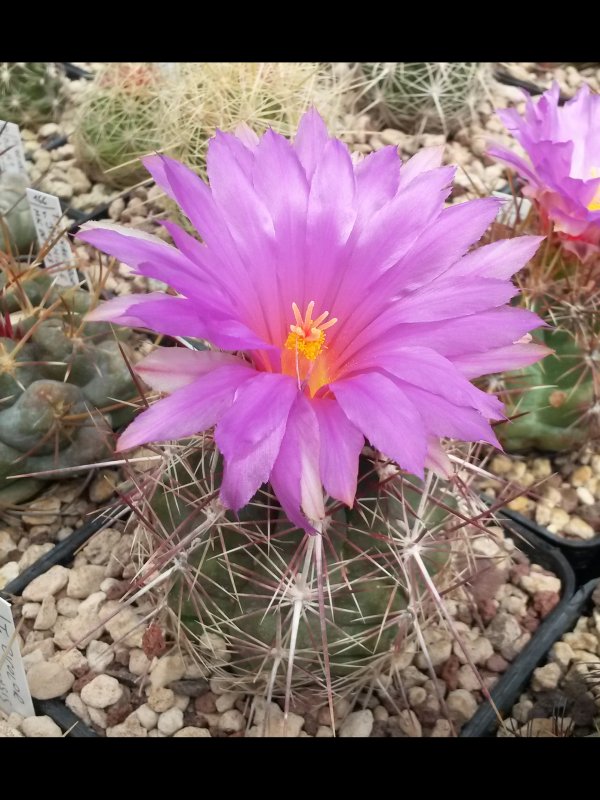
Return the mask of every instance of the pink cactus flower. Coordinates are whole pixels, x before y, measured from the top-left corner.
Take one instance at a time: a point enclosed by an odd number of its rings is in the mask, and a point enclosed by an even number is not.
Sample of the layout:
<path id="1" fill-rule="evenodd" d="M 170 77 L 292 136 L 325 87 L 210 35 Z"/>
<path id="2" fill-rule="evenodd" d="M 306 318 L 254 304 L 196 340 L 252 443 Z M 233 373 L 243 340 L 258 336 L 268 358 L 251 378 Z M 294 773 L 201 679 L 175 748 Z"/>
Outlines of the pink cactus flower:
<path id="1" fill-rule="evenodd" d="M 584 85 L 573 98 L 562 107 L 558 107 L 559 85 L 555 83 L 535 104 L 526 92 L 526 116 L 522 117 L 513 109 L 498 110 L 501 120 L 525 150 L 530 162 L 501 147 L 491 146 L 488 153 L 514 168 L 527 183 L 523 193 L 537 202 L 543 221 L 550 220 L 566 248 L 586 263 L 600 255 L 600 95 L 591 94 L 588 86 Z"/>
<path id="2" fill-rule="evenodd" d="M 312 532 L 324 515 L 323 492 L 351 506 L 355 497 L 359 455 L 366 440 L 409 472 L 422 477 L 425 466 L 448 468 L 440 437 L 498 443 L 488 420 L 503 419 L 501 402 L 470 384 L 470 378 L 535 363 L 547 349 L 520 339 L 542 323 L 532 312 L 506 305 L 518 292 L 510 279 L 535 253 L 541 237 L 520 237 L 468 252 L 498 213 L 500 200 L 480 199 L 445 208 L 455 169 L 441 166 L 442 148 L 421 151 L 402 166 L 396 147 L 387 147 L 355 163 L 344 143 L 329 136 L 320 116 L 313 110 L 304 115 L 293 143 L 269 129 L 260 139 L 246 129 L 237 136 L 220 132 L 210 142 L 207 164 L 210 186 L 177 161 L 158 155 L 143 161 L 155 180 L 179 204 L 202 238 L 201 242 L 173 223 L 165 223 L 176 246 L 151 235 L 108 223 L 88 223 L 77 236 L 130 265 L 137 273 L 166 282 L 176 293 L 122 296 L 101 305 L 87 317 L 142 328 L 177 337 L 196 337 L 212 343 L 210 352 L 168 346 L 151 353 L 135 367 L 149 387 L 169 394 L 139 415 L 118 440 L 120 449 L 193 435 L 215 426 L 215 440 L 225 459 L 220 498 L 226 507 L 236 510 L 244 506 L 262 484 L 269 481 L 290 520 Z"/>

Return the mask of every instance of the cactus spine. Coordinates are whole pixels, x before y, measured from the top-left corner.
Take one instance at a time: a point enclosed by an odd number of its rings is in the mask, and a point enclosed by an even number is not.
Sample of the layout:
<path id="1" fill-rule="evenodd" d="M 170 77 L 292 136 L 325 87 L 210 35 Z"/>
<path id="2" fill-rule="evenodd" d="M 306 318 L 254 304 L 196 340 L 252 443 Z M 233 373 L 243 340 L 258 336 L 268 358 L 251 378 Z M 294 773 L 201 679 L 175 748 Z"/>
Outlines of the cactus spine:
<path id="1" fill-rule="evenodd" d="M 52 121 L 56 118 L 64 100 L 63 81 L 59 66 L 55 63 L 37 62 L 0 62 L 0 119 L 10 122 L 14 122 L 21 126 L 34 127 L 48 121 Z"/>
<path id="2" fill-rule="evenodd" d="M 408 132 L 421 133 L 425 131 L 448 133 L 466 124 L 473 115 L 475 105 L 482 95 L 487 71 L 482 64 L 475 62 L 381 62 L 363 64 L 362 68 L 368 82 L 367 87 L 372 106 L 385 124 L 399 127 Z"/>

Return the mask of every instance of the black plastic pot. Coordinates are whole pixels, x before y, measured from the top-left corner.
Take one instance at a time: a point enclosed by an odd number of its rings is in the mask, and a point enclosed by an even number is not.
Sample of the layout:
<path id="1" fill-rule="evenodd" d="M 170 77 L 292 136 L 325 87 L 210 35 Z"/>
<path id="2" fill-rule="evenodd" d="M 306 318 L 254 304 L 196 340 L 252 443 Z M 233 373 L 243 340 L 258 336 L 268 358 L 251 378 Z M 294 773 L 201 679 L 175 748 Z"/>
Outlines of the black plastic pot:
<path id="1" fill-rule="evenodd" d="M 68 143 L 68 138 L 64 135 L 57 135 L 50 138 L 40 145 L 45 150 L 51 151 Z"/>
<path id="2" fill-rule="evenodd" d="M 526 90 L 530 95 L 535 96 L 543 94 L 547 90 L 531 82 L 520 79 L 513 75 L 507 69 L 498 69 L 494 71 L 494 79 L 505 85 L 514 86 Z M 559 98 L 559 105 L 563 105 L 568 99 L 561 91 Z"/>
<path id="3" fill-rule="evenodd" d="M 10 595 L 20 595 L 29 583 L 55 565 L 65 565 L 71 563 L 77 551 L 96 533 L 109 526 L 129 509 L 127 505 L 120 505 L 108 511 L 103 511 L 68 537 L 39 559 L 20 575 L 0 590 L 0 595 L 10 602 Z M 61 700 L 34 700 L 33 704 L 37 714 L 50 716 L 57 725 L 71 737 L 86 738 L 99 738 L 97 734 L 72 712 L 67 707 Z"/>
<path id="4" fill-rule="evenodd" d="M 591 540 L 581 541 L 570 539 L 551 533 L 550 531 L 518 513 L 507 509 L 503 509 L 503 514 L 534 533 L 550 545 L 559 549 L 567 559 L 574 570 L 578 586 L 596 578 L 600 577 L 600 535 Z"/>
<path id="5" fill-rule="evenodd" d="M 75 234 L 81 225 L 91 220 L 100 220 L 108 218 L 108 210 L 112 201 L 100 204 L 89 212 L 85 212 L 71 207 L 66 203 L 61 202 L 61 206 L 66 214 L 73 222 L 68 229 L 68 234 Z"/>
<path id="6" fill-rule="evenodd" d="M 540 627 L 531 641 L 504 674 L 491 693 L 492 697 L 503 717 L 509 714 L 524 688 L 529 684 L 533 671 L 545 658 L 552 645 L 571 629 L 584 611 L 594 590 L 600 585 L 600 578 L 585 583 L 569 600 L 565 598 Z M 498 721 L 489 703 L 486 702 L 460 733 L 464 737 L 483 737 L 496 736 Z"/>
<path id="7" fill-rule="evenodd" d="M 75 65 L 70 62 L 60 62 L 64 69 L 66 77 L 73 80 L 84 79 L 88 80 L 92 80 L 94 76 L 93 74 Z"/>
<path id="8" fill-rule="evenodd" d="M 97 206 L 89 212 L 85 212 L 72 208 L 66 204 L 61 204 L 68 217 L 74 221 L 68 230 L 68 233 L 75 234 L 81 225 L 88 221 L 95 220 L 99 221 L 109 217 L 109 208 L 113 201 L 118 198 L 114 197 Z M 126 201 L 130 198 L 133 187 L 132 189 L 116 195 Z"/>
<path id="9" fill-rule="evenodd" d="M 582 607 L 582 589 L 575 594 L 576 578 L 571 566 L 561 551 L 551 545 L 525 525 L 503 513 L 501 516 L 504 528 L 518 544 L 519 548 L 529 556 L 532 561 L 555 573 L 562 583 L 562 597 L 558 604 L 537 629 L 531 639 L 504 673 L 490 692 L 492 701 L 503 718 L 508 715 L 523 689 L 527 684 L 533 671 L 543 660 L 552 645 L 576 619 Z M 460 737 L 475 738 L 494 736 L 497 730 L 498 720 L 494 709 L 488 701 L 484 701 L 470 721 L 463 727 Z M 588 585 L 586 599 L 593 589 L 589 590 Z"/>
<path id="10" fill-rule="evenodd" d="M 35 578 L 47 572 L 52 566 L 70 564 L 78 550 L 96 533 L 108 527 L 126 511 L 128 507 L 124 505 L 120 505 L 108 511 L 103 511 L 74 532 L 35 562 L 0 591 L 0 595 L 7 594 L 20 595 L 28 584 L 32 582 Z"/>
<path id="11" fill-rule="evenodd" d="M 562 600 L 540 626 L 532 639 L 500 679 L 492 691 L 492 698 L 502 714 L 511 708 L 532 671 L 542 659 L 556 638 L 555 630 L 566 620 L 576 617 L 567 616 L 572 610 L 572 598 L 575 587 L 575 576 L 568 562 L 560 552 L 539 538 L 526 527 L 507 517 L 500 520 L 506 531 L 522 550 L 536 563 L 552 571 L 562 580 Z M 59 544 L 6 586 L 0 595 L 19 595 L 30 582 L 56 564 L 66 565 L 72 561 L 75 554 L 90 537 L 110 524 L 129 509 L 126 505 L 120 505 L 108 512 L 103 512 Z M 63 730 L 76 737 L 97 737 L 96 733 L 87 726 L 59 700 L 33 701 L 37 712 L 50 716 Z M 478 710 L 473 718 L 462 730 L 461 737 L 476 737 L 493 735 L 497 719 L 491 707 L 486 701 Z"/>

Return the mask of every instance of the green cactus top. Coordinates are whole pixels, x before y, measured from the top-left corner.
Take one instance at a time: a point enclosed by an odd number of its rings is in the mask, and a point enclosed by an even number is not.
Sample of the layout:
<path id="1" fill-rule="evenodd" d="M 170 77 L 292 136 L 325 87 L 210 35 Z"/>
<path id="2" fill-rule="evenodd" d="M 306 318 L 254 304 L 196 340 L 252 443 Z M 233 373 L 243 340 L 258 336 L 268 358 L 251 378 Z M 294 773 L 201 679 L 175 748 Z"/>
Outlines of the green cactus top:
<path id="1" fill-rule="evenodd" d="M 0 119 L 21 125 L 33 127 L 55 119 L 64 101 L 63 78 L 58 64 L 45 62 L 0 62 Z"/>

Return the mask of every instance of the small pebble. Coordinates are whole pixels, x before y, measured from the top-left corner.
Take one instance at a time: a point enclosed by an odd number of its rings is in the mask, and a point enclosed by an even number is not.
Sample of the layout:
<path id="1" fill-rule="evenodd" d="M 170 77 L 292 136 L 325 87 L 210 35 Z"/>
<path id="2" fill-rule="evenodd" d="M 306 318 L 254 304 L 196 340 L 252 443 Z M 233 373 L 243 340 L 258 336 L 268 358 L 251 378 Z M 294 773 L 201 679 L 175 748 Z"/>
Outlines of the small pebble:
<path id="1" fill-rule="evenodd" d="M 341 726 L 339 734 L 341 738 L 365 738 L 369 736 L 373 728 L 374 718 L 372 711 L 368 709 L 353 712 L 348 715 Z"/>
<path id="2" fill-rule="evenodd" d="M 35 699 L 45 700 L 59 697 L 69 691 L 75 680 L 74 675 L 59 664 L 50 662 L 43 662 L 33 665 L 27 674 L 28 681 L 31 694 Z"/>
<path id="3" fill-rule="evenodd" d="M 62 737 L 62 732 L 58 725 L 48 716 L 32 716 L 24 719 L 21 725 L 21 730 L 27 737 L 34 738 L 32 737 L 55 738 Z"/>
<path id="4" fill-rule="evenodd" d="M 183 710 L 176 708 L 171 708 L 159 715 L 157 724 L 158 730 L 168 736 L 172 735 L 183 727 Z"/>
<path id="5" fill-rule="evenodd" d="M 170 689 L 163 687 L 158 688 L 154 688 L 149 692 L 147 702 L 150 708 L 156 712 L 161 713 L 167 711 L 174 705 L 175 699 L 175 693 Z"/>
<path id="6" fill-rule="evenodd" d="M 88 707 L 99 709 L 103 709 L 118 702 L 123 693 L 123 689 L 116 678 L 105 675 L 98 675 L 81 689 L 81 697 Z"/>
<path id="7" fill-rule="evenodd" d="M 210 738 L 211 734 L 209 730 L 205 728 L 200 728 L 192 726 L 182 728 L 173 734 L 174 738 Z"/>
<path id="8" fill-rule="evenodd" d="M 245 729 L 246 723 L 244 716 L 237 709 L 233 709 L 227 711 L 220 716 L 218 726 L 220 730 L 228 733 L 239 732 Z"/>

